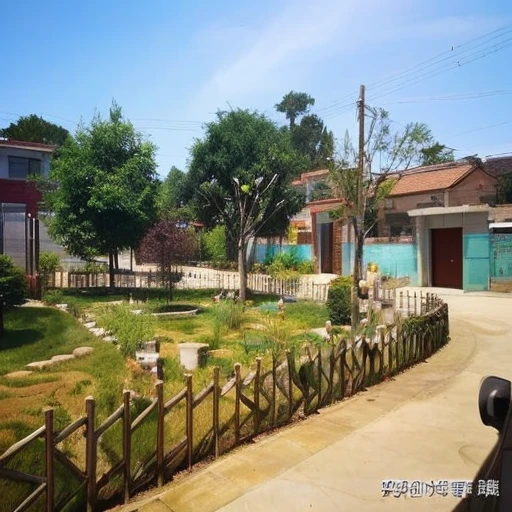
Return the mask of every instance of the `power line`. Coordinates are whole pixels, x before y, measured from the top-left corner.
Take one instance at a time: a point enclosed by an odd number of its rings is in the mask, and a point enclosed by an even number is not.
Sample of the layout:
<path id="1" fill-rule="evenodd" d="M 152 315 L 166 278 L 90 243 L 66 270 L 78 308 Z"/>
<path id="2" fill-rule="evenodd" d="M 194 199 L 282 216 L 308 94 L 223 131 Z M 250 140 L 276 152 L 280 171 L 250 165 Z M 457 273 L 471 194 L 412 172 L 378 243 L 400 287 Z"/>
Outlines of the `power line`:
<path id="1" fill-rule="evenodd" d="M 369 88 L 373 88 L 376 91 L 380 88 L 388 84 L 402 79 L 412 72 L 414 76 L 424 71 L 428 68 L 437 66 L 448 59 L 463 58 L 464 54 L 468 52 L 474 52 L 475 49 L 492 41 L 507 35 L 512 32 L 512 25 L 509 24 L 486 34 L 473 39 L 463 44 L 441 53 L 417 64 L 399 73 L 396 73 L 379 81 L 370 84 Z M 319 112 L 331 110 L 330 114 L 336 112 L 340 115 L 345 112 L 345 105 L 340 106 L 343 101 L 354 95 L 352 94 L 341 97 L 330 105 L 316 110 Z M 393 92 L 393 87 L 386 89 L 389 93 Z M 422 79 L 430 78 L 427 73 Z M 418 82 L 413 82 L 406 85 L 411 85 Z M 444 57 L 449 53 L 451 57 Z M 486 57 L 487 53 L 479 58 Z M 456 68 L 461 65 L 456 63 Z M 481 41 L 480 43 L 475 45 L 477 41 Z M 498 51 L 503 48 L 497 48 L 496 51 Z M 428 72 L 438 71 L 434 69 Z M 402 83 L 401 88 L 406 87 Z M 496 47 L 501 43 L 493 45 Z M 411 77 L 407 78 L 410 82 Z M 488 51 L 488 48 L 483 51 Z M 472 62 L 473 60 L 466 63 Z"/>
<path id="2" fill-rule="evenodd" d="M 502 122 L 482 127 L 474 129 L 460 133 L 447 137 L 447 139 L 450 139 L 464 135 L 481 131 L 501 126 L 506 125 L 512 123 L 512 119 L 508 121 Z"/>
<path id="3" fill-rule="evenodd" d="M 398 101 L 385 103 L 383 106 L 388 105 L 412 103 L 421 103 L 439 101 L 447 101 L 466 100 L 479 99 L 479 98 L 496 96 L 512 94 L 512 89 L 504 89 L 506 90 L 486 91 L 470 93 L 464 93 L 441 96 L 436 96 L 420 98 L 410 98 L 412 99 Z"/>

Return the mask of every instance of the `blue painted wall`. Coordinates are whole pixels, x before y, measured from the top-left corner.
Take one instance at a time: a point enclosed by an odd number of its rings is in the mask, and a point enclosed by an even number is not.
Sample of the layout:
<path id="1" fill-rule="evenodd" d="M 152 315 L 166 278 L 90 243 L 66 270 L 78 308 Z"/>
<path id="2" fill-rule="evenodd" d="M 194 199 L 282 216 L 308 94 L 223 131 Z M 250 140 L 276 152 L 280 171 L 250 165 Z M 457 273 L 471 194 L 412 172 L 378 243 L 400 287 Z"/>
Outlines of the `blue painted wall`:
<path id="1" fill-rule="evenodd" d="M 282 248 L 278 245 L 273 245 L 257 244 L 255 252 L 255 261 L 258 263 L 263 263 L 266 257 L 267 253 L 269 253 L 273 256 L 279 253 L 280 251 L 284 253 L 289 253 L 295 251 L 299 258 L 303 260 L 313 260 L 312 250 L 312 246 L 308 244 L 300 245 L 282 245 Z"/>
<path id="2" fill-rule="evenodd" d="M 491 256 L 490 273 L 493 278 L 497 278 L 512 279 L 512 234 L 496 234 L 491 237 Z"/>
<path id="3" fill-rule="evenodd" d="M 397 244 L 390 243 L 386 244 L 364 244 L 363 263 L 365 267 L 371 262 L 377 263 L 382 274 L 388 274 L 395 278 L 407 276 L 410 278 L 410 283 L 413 287 L 418 284 L 417 253 L 417 248 L 415 244 Z M 349 243 L 342 243 L 342 255 L 343 275 L 350 275 L 353 266 L 354 256 L 354 245 Z"/>
<path id="4" fill-rule="evenodd" d="M 478 291 L 487 290 L 488 286 L 490 269 L 490 261 L 489 234 L 466 234 L 463 238 L 463 254 L 464 258 L 463 267 L 463 287 L 464 291 Z"/>

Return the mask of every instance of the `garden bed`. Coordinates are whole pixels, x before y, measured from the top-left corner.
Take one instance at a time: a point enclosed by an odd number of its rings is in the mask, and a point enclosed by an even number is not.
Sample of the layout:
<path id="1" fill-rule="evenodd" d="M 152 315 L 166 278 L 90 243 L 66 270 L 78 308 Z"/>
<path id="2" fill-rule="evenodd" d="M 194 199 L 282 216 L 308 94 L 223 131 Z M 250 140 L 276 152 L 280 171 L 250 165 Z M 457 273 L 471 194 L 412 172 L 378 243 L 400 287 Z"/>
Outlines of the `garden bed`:
<path id="1" fill-rule="evenodd" d="M 195 305 L 185 304 L 166 304 L 152 309 L 152 316 L 191 316 L 195 315 L 202 310 L 201 308 Z"/>

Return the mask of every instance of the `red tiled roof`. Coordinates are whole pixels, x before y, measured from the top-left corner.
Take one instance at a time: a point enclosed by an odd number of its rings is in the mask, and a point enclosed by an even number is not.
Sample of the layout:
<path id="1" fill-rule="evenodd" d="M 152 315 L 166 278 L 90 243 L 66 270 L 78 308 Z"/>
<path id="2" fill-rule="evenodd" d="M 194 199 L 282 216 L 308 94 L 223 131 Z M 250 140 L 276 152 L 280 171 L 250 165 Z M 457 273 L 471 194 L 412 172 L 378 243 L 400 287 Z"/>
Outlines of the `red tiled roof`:
<path id="1" fill-rule="evenodd" d="M 301 175 L 299 179 L 293 181 L 292 184 L 294 186 L 299 186 L 305 183 L 308 179 L 313 178 L 315 178 L 325 176 L 329 174 L 329 170 L 325 169 L 320 169 L 322 170 L 308 171 L 310 172 L 301 173 Z"/>
<path id="2" fill-rule="evenodd" d="M 310 209 L 310 213 L 318 213 L 324 211 L 329 211 L 337 208 L 345 202 L 343 200 L 338 198 L 334 199 L 330 198 L 332 199 L 327 199 L 319 200 L 308 203 L 307 207 Z"/>
<path id="3" fill-rule="evenodd" d="M 473 164 L 453 164 L 447 165 L 433 166 L 411 169 L 402 173 L 398 181 L 392 189 L 390 196 L 406 195 L 451 188 L 476 168 Z"/>
<path id="4" fill-rule="evenodd" d="M 45 152 L 53 152 L 56 148 L 56 146 L 47 144 L 39 143 L 34 142 L 20 141 L 9 139 L 4 140 L 0 139 L 0 147 L 11 147 L 25 149 L 32 149 Z"/>

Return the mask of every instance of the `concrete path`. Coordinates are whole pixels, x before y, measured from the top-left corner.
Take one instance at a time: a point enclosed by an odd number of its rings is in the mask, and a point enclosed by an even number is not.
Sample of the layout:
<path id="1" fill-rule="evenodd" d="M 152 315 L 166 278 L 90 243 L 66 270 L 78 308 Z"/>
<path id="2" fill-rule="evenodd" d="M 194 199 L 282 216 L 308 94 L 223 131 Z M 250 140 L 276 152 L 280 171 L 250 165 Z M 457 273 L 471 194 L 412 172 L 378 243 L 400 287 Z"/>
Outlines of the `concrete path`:
<path id="1" fill-rule="evenodd" d="M 459 500 L 451 496 L 427 498 L 381 498 L 382 481 L 388 479 L 429 481 L 434 480 L 472 480 L 497 438 L 495 431 L 481 423 L 477 406 L 477 397 L 481 379 L 488 374 L 512 379 L 512 296 L 494 294 L 476 295 L 436 290 L 449 303 L 452 341 L 426 362 L 393 379 L 321 412 L 301 423 L 259 440 L 255 444 L 241 448 L 213 463 L 177 479 L 162 489 L 120 509 L 125 512 L 137 511 L 150 512 L 221 511 L 225 512 L 320 511 L 451 511 Z"/>

